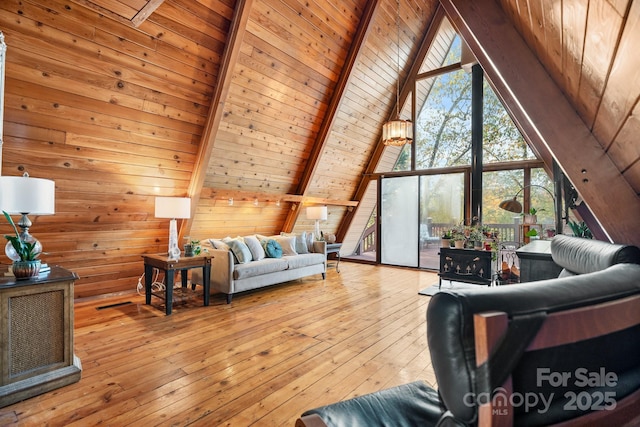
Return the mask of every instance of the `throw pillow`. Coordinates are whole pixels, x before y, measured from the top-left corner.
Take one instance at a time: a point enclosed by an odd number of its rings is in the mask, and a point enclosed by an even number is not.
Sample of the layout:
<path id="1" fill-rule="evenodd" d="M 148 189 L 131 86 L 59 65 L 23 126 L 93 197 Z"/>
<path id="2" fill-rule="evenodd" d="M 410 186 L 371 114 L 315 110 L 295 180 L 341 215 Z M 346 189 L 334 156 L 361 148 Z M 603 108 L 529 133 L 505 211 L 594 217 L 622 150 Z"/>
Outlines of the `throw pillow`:
<path id="1" fill-rule="evenodd" d="M 209 238 L 210 242 L 215 249 L 226 250 L 230 250 L 230 247 L 225 243 L 224 243 L 222 239 L 210 239 Z"/>
<path id="2" fill-rule="evenodd" d="M 282 258 L 282 248 L 276 240 L 272 239 L 262 239 L 261 243 L 265 252 L 266 256 L 270 258 Z"/>
<path id="3" fill-rule="evenodd" d="M 314 233 L 310 232 L 306 234 L 306 241 L 308 249 L 310 253 L 314 252 L 314 244 L 315 238 Z"/>
<path id="4" fill-rule="evenodd" d="M 296 237 L 294 236 L 289 237 L 285 236 L 277 236 L 273 238 L 280 244 L 281 248 L 282 246 L 283 255 L 288 256 L 293 256 L 298 254 L 295 249 L 296 243 Z"/>
<path id="5" fill-rule="evenodd" d="M 253 260 L 259 260 L 264 259 L 266 255 L 264 250 L 260 242 L 254 234 L 253 236 L 245 236 L 244 239 L 245 244 L 246 244 L 251 252 Z"/>
<path id="6" fill-rule="evenodd" d="M 307 233 L 303 232 L 298 234 L 290 233 L 286 233 L 282 232 L 281 235 L 288 237 L 296 237 L 295 246 L 295 251 L 298 254 L 305 254 L 309 253 L 308 245 L 307 240 Z"/>
<path id="7" fill-rule="evenodd" d="M 233 239 L 229 238 L 226 238 L 222 241 L 229 246 L 237 261 L 237 263 L 242 264 L 252 261 L 252 256 L 250 250 L 244 242 L 242 238 L 237 238 Z"/>

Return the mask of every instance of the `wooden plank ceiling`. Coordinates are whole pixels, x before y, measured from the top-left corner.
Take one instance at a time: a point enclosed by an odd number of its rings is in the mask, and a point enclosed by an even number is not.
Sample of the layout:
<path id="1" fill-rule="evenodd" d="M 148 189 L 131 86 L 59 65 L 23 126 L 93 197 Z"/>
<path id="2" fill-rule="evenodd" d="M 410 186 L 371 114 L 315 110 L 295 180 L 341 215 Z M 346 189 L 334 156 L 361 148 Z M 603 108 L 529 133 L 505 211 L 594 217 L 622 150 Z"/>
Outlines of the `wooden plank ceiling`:
<path id="1" fill-rule="evenodd" d="M 197 238 L 276 233 L 284 229 L 310 230 L 313 224 L 304 218 L 303 206 L 314 203 L 329 204 L 329 219 L 322 229 L 337 231 L 350 208 L 356 207 L 363 174 L 388 161 L 375 152 L 382 124 L 394 112 L 397 66 L 396 0 L 151 0 L 5 0 L 0 3 L 0 26 L 8 46 L 7 54 L 2 174 L 52 178 L 56 183 L 56 215 L 33 217 L 32 233 L 41 240 L 48 253 L 44 260 L 72 269 L 80 275 L 76 288 L 77 298 L 135 289 L 142 267 L 140 254 L 160 252 L 167 247 L 168 221 L 154 218 L 154 196 L 191 196 L 194 201 L 192 218 L 182 224 L 181 233 Z M 634 137 L 639 126 L 636 111 L 640 89 L 631 45 L 638 40 L 638 2 L 583 2 L 564 1 L 561 9 L 544 10 L 535 2 L 499 1 L 505 11 L 635 192 L 640 191 L 640 147 Z M 404 82 L 439 6 L 437 1 L 400 0 L 400 82 Z"/>

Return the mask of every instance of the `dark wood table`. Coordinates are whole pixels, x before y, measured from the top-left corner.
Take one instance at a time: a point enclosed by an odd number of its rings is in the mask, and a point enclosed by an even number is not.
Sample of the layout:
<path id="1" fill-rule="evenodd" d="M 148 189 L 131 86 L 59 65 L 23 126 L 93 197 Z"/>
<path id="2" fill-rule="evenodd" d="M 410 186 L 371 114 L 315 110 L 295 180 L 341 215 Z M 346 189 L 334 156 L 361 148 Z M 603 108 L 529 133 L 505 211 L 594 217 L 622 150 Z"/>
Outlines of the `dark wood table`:
<path id="1" fill-rule="evenodd" d="M 551 240 L 533 240 L 528 244 L 523 246 L 516 250 L 520 263 L 521 282 L 529 282 L 557 278 L 560 273 L 562 268 L 553 261 L 550 248 Z"/>
<path id="2" fill-rule="evenodd" d="M 164 255 L 143 255 L 144 260 L 145 278 L 145 290 L 146 304 L 150 306 L 152 293 L 152 285 L 153 267 L 165 272 L 165 295 L 166 315 L 170 315 L 172 311 L 174 280 L 175 271 L 179 270 L 181 274 L 182 289 L 187 288 L 187 270 L 194 268 L 202 268 L 203 274 L 203 294 L 204 306 L 208 306 L 210 298 L 210 285 L 211 255 L 203 255 L 191 257 L 181 257 L 178 259 L 172 259 Z"/>

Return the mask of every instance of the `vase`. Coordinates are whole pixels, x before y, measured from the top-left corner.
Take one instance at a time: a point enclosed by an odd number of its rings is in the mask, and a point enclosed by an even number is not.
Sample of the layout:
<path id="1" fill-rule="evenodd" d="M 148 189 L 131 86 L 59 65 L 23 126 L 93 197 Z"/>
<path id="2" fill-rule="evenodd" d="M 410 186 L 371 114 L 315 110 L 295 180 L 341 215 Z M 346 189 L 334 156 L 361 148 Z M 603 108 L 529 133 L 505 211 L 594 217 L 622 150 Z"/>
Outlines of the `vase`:
<path id="1" fill-rule="evenodd" d="M 442 238 L 441 241 L 441 247 L 444 248 L 449 248 L 451 246 L 450 241 L 451 243 L 451 239 Z"/>
<path id="2" fill-rule="evenodd" d="M 41 264 L 41 260 L 33 260 L 29 261 L 14 261 L 12 265 L 12 271 L 16 279 L 26 279 L 38 276 L 40 270 Z"/>
<path id="3" fill-rule="evenodd" d="M 463 240 L 455 240 L 454 243 L 456 249 L 460 249 L 464 248 L 464 245 L 465 241 Z"/>

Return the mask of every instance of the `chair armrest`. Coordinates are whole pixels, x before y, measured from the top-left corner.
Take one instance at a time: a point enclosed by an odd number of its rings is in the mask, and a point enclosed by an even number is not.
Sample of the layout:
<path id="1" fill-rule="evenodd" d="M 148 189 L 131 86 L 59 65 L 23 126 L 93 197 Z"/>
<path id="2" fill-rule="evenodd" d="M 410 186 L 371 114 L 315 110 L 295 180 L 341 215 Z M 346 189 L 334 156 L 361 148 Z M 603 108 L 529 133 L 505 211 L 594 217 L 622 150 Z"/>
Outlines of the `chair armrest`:
<path id="1" fill-rule="evenodd" d="M 296 422 L 295 427 L 327 427 L 327 426 L 319 415 L 315 414 L 311 414 L 304 416 L 300 417 Z"/>

